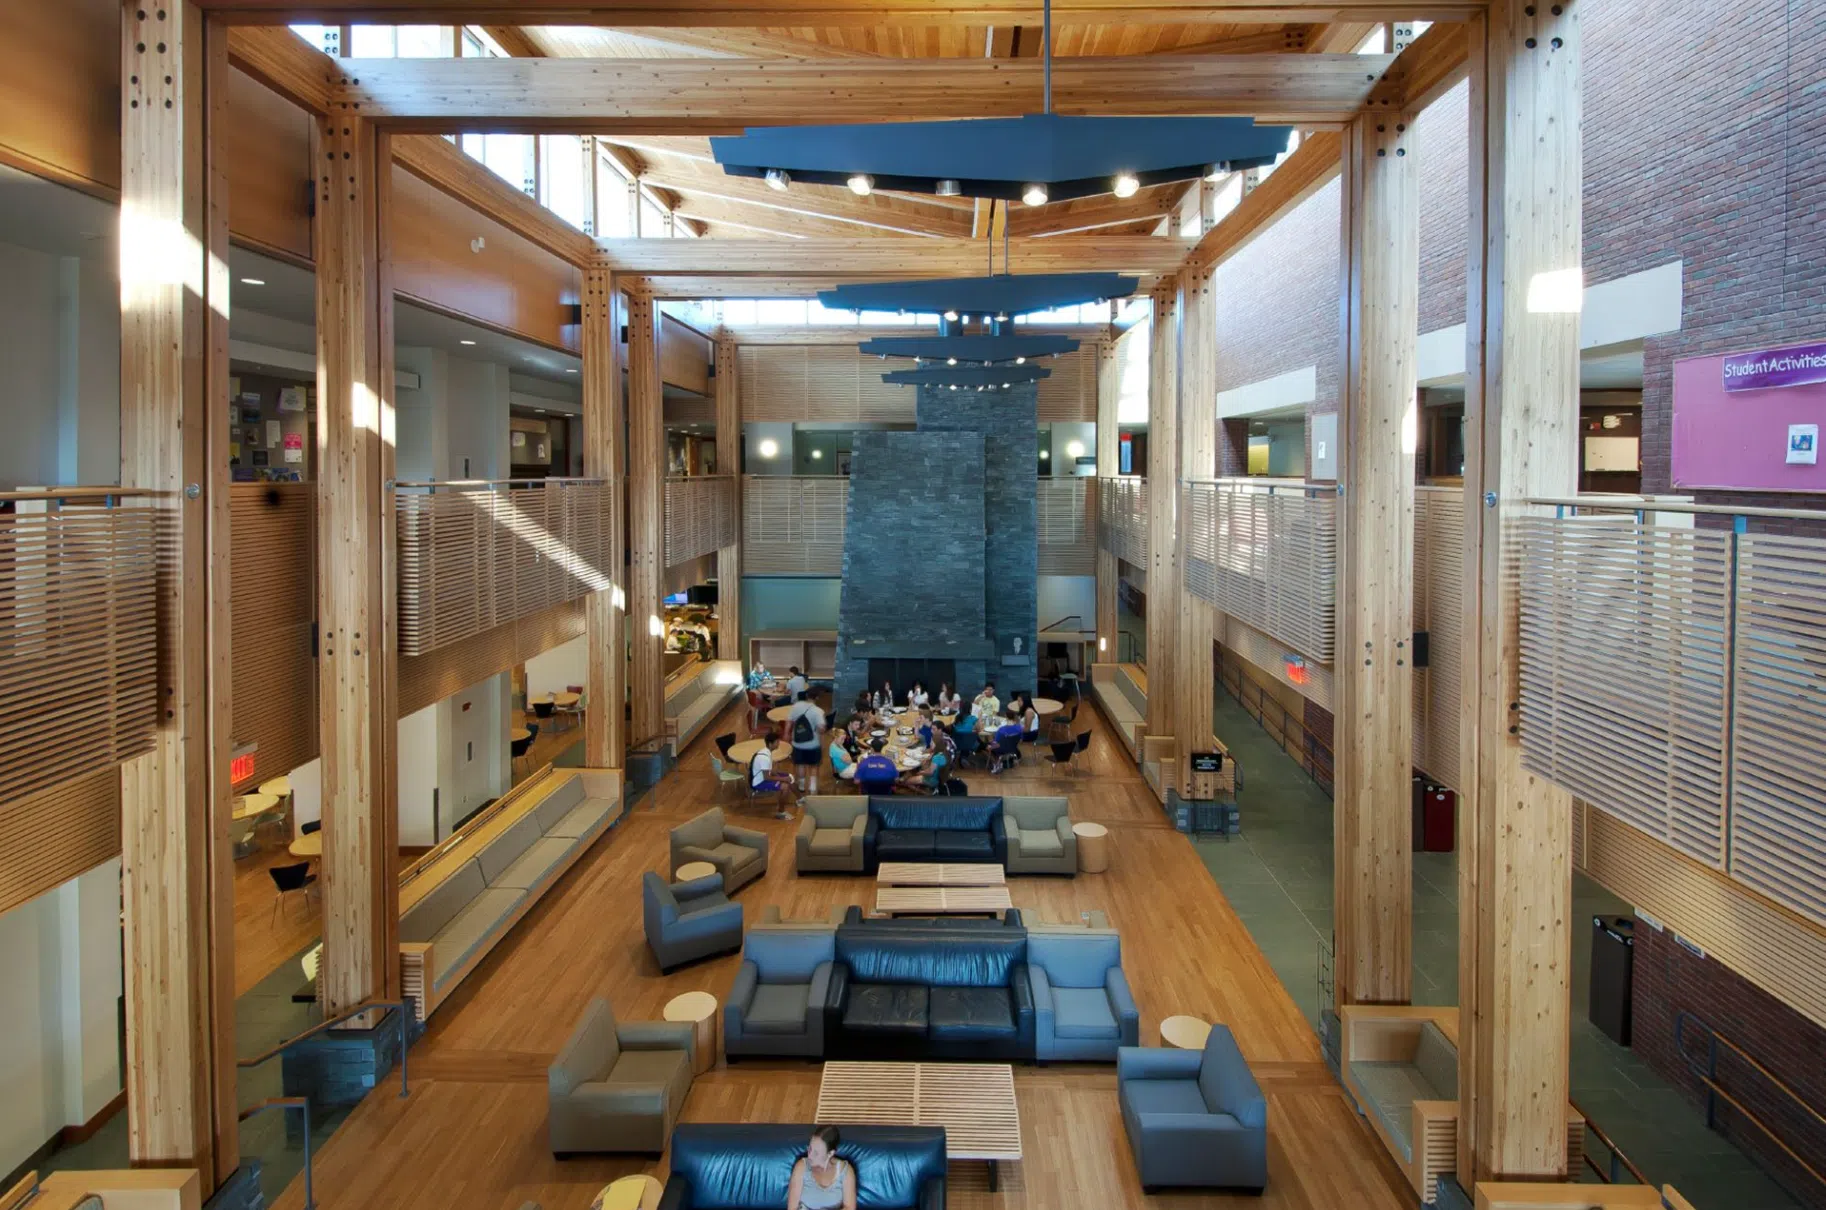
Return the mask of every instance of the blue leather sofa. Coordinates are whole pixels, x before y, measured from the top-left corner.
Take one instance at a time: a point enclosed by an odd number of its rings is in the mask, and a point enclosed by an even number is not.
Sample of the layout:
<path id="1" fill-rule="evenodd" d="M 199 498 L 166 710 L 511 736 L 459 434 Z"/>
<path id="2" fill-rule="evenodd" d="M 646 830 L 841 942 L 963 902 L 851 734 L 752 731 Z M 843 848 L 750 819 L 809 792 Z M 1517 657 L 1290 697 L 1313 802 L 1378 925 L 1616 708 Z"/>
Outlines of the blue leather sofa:
<path id="1" fill-rule="evenodd" d="M 873 795 L 869 797 L 868 820 L 864 834 L 864 872 L 874 874 L 882 861 L 1006 864 L 1007 844 L 1002 800 L 998 797 L 913 798 Z"/>
<path id="2" fill-rule="evenodd" d="M 671 1137 L 670 1172 L 659 1203 L 660 1210 L 779 1210 L 786 1205 L 792 1168 L 804 1154 L 813 1124 L 696 1124 L 678 1124 Z M 944 1210 L 946 1187 L 945 1133 L 942 1127 L 851 1126 L 838 1123 L 842 1138 L 837 1154 L 855 1168 L 859 1187 L 858 1206 L 879 1210 Z"/>
<path id="3" fill-rule="evenodd" d="M 642 876 L 643 917 L 646 939 L 663 973 L 698 958 L 734 951 L 742 945 L 743 919 L 741 905 L 730 902 L 723 892 L 722 875 L 714 874 L 686 882 L 668 884 L 651 870 Z"/>
<path id="4" fill-rule="evenodd" d="M 1035 1011 L 1036 1058 L 1042 1062 L 1053 1060 L 1115 1062 L 1120 1048 L 1137 1046 L 1139 1038 L 1139 1013 L 1121 966 L 1120 936 L 1113 930 L 1087 929 L 1037 929 L 1028 932 L 1028 972 Z"/>
<path id="5" fill-rule="evenodd" d="M 837 927 L 826 1035 L 826 1053 L 833 1058 L 1033 1060 L 1036 1016 L 1027 969 L 1027 931 L 1016 922 L 951 920 L 940 924 L 913 918 L 887 921 L 851 921 Z"/>
<path id="6" fill-rule="evenodd" d="M 822 1059 L 835 951 L 835 929 L 813 925 L 800 928 L 776 927 L 751 930 L 743 945 L 743 959 L 723 1004 L 724 1053 L 731 1061 L 741 1056 L 795 1056 Z"/>
<path id="7" fill-rule="evenodd" d="M 1203 1051 L 1124 1047 L 1118 1053 L 1118 1093 L 1123 1122 L 1145 1191 L 1171 1187 L 1241 1188 L 1259 1193 L 1267 1183 L 1267 1112 L 1265 1100 L 1227 1026 L 1214 1025 Z"/>

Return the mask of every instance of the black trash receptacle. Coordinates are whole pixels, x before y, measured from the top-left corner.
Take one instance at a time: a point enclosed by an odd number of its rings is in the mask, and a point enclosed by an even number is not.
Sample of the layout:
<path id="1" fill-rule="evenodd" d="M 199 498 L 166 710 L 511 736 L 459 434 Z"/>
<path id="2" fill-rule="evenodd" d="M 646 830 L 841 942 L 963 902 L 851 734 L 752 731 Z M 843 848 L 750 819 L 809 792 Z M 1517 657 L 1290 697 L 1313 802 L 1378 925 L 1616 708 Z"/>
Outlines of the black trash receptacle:
<path id="1" fill-rule="evenodd" d="M 1633 920 L 1625 917 L 1594 916 L 1590 963 L 1589 1020 L 1615 1042 L 1627 1047 L 1631 1040 L 1631 1005 L 1633 970 Z"/>

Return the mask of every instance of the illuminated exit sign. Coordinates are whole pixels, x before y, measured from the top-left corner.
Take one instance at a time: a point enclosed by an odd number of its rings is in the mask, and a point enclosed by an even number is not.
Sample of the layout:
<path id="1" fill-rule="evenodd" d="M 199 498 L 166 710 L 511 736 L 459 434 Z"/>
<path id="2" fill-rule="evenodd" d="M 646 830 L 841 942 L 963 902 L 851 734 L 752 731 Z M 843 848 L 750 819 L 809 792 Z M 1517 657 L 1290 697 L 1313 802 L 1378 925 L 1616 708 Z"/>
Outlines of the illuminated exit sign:
<path id="1" fill-rule="evenodd" d="M 237 750 L 231 755 L 230 772 L 231 782 L 238 783 L 253 777 L 255 772 L 256 745 L 247 745 Z"/>

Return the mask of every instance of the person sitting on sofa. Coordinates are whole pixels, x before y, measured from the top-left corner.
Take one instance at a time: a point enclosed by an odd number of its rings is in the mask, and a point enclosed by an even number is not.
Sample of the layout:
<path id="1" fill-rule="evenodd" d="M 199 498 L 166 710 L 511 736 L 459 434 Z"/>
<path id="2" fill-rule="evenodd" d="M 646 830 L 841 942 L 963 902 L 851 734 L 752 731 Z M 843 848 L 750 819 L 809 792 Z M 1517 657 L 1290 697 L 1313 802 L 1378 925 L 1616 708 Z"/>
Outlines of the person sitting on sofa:
<path id="1" fill-rule="evenodd" d="M 808 1143 L 805 1157 L 795 1163 L 788 1190 L 787 1210 L 855 1210 L 857 1203 L 857 1176 L 853 1165 L 835 1155 L 842 1138 L 835 1126 L 821 1125 L 814 1130 Z"/>

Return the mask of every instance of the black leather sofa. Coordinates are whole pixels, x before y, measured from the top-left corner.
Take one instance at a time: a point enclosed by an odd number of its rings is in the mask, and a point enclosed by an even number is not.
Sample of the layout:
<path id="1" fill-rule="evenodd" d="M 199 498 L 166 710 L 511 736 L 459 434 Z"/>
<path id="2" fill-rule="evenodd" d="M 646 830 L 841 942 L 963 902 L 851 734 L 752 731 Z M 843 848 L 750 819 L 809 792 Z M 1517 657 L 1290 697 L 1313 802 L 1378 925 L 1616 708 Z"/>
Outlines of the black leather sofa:
<path id="1" fill-rule="evenodd" d="M 1007 842 L 1001 797 L 911 798 L 870 795 L 864 841 L 864 872 L 874 874 L 882 861 L 1006 864 Z"/>
<path id="2" fill-rule="evenodd" d="M 825 1026 L 826 1055 L 832 1058 L 900 1059 L 1033 1060 L 1036 1056 L 1034 1003 L 1026 965 L 1027 933 L 1017 917 L 1011 921 L 848 920 L 838 927 Z"/>
<path id="3" fill-rule="evenodd" d="M 678 1124 L 670 1139 L 670 1173 L 659 1204 L 660 1210 L 778 1210 L 786 1205 L 792 1168 L 804 1154 L 813 1124 L 698 1124 Z M 858 1205 L 890 1210 L 944 1210 L 946 1199 L 945 1131 L 940 1127 L 851 1126 L 838 1123 L 842 1138 L 837 1154 L 854 1166 L 859 1186 Z"/>

